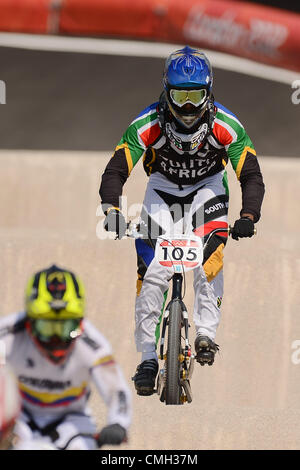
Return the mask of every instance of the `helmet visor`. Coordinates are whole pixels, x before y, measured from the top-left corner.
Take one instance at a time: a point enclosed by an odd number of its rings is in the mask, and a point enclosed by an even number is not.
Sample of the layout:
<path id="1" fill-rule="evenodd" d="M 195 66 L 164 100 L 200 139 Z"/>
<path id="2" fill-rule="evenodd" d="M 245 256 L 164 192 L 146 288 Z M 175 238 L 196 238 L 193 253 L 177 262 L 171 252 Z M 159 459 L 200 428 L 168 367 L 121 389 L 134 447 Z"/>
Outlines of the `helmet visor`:
<path id="1" fill-rule="evenodd" d="M 59 338 L 63 341 L 66 341 L 74 339 L 81 334 L 80 320 L 78 319 L 57 320 L 37 319 L 33 323 L 33 333 L 41 340 L 45 341 L 49 341 L 53 336 L 57 336 Z"/>
<path id="2" fill-rule="evenodd" d="M 179 107 L 181 107 L 188 103 L 190 103 L 195 106 L 199 106 L 205 102 L 207 98 L 207 90 L 205 89 L 193 90 L 171 89 L 170 92 L 170 96 L 174 104 L 175 104 Z"/>

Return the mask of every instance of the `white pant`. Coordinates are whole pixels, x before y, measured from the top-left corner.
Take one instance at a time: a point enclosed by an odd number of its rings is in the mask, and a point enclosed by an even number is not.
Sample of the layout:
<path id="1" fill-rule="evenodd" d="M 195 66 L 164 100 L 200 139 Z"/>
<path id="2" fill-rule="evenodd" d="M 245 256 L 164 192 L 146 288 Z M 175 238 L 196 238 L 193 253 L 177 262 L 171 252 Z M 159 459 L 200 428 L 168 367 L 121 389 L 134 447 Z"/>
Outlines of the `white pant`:
<path id="1" fill-rule="evenodd" d="M 142 220 L 151 216 L 151 227 L 154 227 L 154 237 L 151 232 L 151 238 L 155 238 L 157 231 L 156 223 L 165 231 L 173 235 L 198 229 L 194 232 L 202 236 L 209 233 L 210 225 L 223 227 L 227 225 L 228 198 L 223 183 L 223 172 L 207 178 L 195 186 L 186 186 L 181 190 L 159 173 L 153 174 L 149 180 L 143 204 Z M 135 338 L 138 352 L 150 353 L 156 350 L 155 330 L 161 314 L 165 293 L 168 289 L 173 270 L 162 267 L 153 256 L 154 250 L 149 246 L 149 242 L 137 241 L 136 245 L 138 255 L 140 291 L 136 297 L 135 314 L 136 325 Z M 203 266 L 194 269 L 194 286 L 195 298 L 193 318 L 197 334 L 200 333 L 208 336 L 214 340 L 220 319 L 220 305 L 223 294 L 223 273 L 222 269 L 208 282 Z M 170 204 L 173 200 L 175 205 L 181 198 L 181 202 L 188 201 L 190 205 L 185 207 L 187 210 L 182 218 L 177 212 L 173 218 L 170 209 Z M 192 193 L 193 197 L 188 199 Z"/>
<path id="2" fill-rule="evenodd" d="M 51 439 L 48 435 L 44 435 L 38 430 L 32 430 L 30 441 L 33 451 L 35 448 L 36 441 L 40 445 L 43 443 L 55 446 L 55 448 L 64 448 L 70 439 L 74 437 L 71 441 L 67 448 L 69 450 L 93 450 L 98 449 L 95 440 L 91 437 L 80 436 L 73 437 L 81 433 L 94 435 L 96 432 L 96 425 L 91 415 L 82 413 L 68 413 L 65 417 L 55 428 L 57 432 L 57 437 L 54 442 Z M 35 423 L 41 428 L 43 428 L 51 422 L 51 417 L 47 416 L 40 419 L 34 418 Z M 19 418 L 20 422 L 28 425 L 29 421 L 29 418 L 24 412 Z M 24 427 L 20 427 L 21 431 L 23 431 L 18 433 L 21 442 L 26 439 L 27 436 L 24 435 Z"/>

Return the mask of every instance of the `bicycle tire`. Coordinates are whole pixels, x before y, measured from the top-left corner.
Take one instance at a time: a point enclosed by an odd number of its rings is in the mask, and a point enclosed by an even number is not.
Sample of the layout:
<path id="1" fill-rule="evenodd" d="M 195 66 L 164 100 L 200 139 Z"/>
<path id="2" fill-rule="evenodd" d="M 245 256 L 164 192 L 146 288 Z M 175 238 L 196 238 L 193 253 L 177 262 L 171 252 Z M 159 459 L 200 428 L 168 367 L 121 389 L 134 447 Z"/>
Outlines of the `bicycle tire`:
<path id="1" fill-rule="evenodd" d="M 181 302 L 174 300 L 171 305 L 169 312 L 168 338 L 167 349 L 166 372 L 165 397 L 166 405 L 179 405 L 180 403 L 181 388 L 180 381 L 180 363 L 179 356 L 181 352 L 181 335 L 182 313 Z"/>

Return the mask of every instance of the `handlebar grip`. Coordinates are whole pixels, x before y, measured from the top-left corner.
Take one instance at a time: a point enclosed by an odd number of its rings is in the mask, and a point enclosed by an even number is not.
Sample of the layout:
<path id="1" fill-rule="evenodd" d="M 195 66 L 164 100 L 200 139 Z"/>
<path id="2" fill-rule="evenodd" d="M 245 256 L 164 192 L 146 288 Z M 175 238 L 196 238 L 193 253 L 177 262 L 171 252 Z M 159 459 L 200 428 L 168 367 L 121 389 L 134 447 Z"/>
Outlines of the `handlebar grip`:
<path id="1" fill-rule="evenodd" d="M 228 227 L 228 234 L 231 235 L 232 235 L 233 231 L 233 228 L 230 224 Z M 253 235 L 257 235 L 257 229 L 258 228 L 254 227 Z"/>
<path id="2" fill-rule="evenodd" d="M 102 447 L 104 445 L 120 445 L 127 440 L 127 435 L 126 431 L 122 426 L 117 423 L 109 425 L 108 425 L 103 428 L 99 433 L 94 434 L 94 436 L 93 436 L 97 443 L 98 447 Z"/>

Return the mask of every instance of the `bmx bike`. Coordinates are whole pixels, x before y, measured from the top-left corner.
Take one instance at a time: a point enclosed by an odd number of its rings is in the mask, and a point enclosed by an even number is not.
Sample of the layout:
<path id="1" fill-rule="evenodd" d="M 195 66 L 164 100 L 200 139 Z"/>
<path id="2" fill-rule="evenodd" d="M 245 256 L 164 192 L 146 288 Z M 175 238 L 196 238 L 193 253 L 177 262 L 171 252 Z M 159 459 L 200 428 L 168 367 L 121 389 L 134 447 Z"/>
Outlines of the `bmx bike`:
<path id="1" fill-rule="evenodd" d="M 222 232 L 231 235 L 232 227 L 226 228 L 217 228 L 211 231 L 204 244 L 201 238 L 194 234 L 169 237 L 165 235 L 157 237 L 154 255 L 159 264 L 169 269 L 173 268 L 174 272 L 172 279 L 172 292 L 171 299 L 164 311 L 162 318 L 162 324 L 160 337 L 158 358 L 162 361 L 157 377 L 156 392 L 160 397 L 160 401 L 168 405 L 179 405 L 192 402 L 191 380 L 194 368 L 195 355 L 192 350 L 189 338 L 189 322 L 187 309 L 183 301 L 183 286 L 185 279 L 185 272 L 192 270 L 201 265 L 208 245 L 213 236 Z M 140 225 L 129 222 L 128 226 L 127 235 L 132 238 L 141 238 L 140 231 Z"/>

